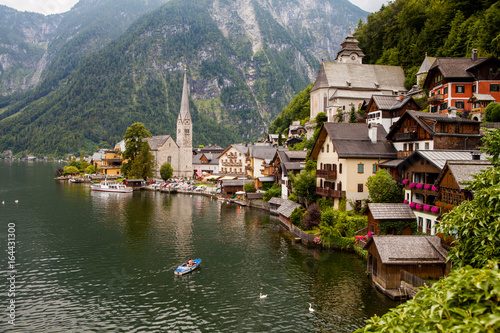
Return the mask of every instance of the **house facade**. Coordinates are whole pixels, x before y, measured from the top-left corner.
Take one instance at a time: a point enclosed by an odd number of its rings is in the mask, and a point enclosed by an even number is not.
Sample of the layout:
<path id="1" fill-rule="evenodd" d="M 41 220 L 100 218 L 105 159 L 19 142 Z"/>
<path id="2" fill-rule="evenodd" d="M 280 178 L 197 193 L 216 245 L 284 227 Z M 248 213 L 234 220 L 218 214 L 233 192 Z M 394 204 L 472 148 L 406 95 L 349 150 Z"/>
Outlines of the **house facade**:
<path id="1" fill-rule="evenodd" d="M 373 95 L 367 104 L 363 106 L 365 110 L 365 116 L 367 124 L 375 123 L 382 125 L 388 134 L 393 124 L 397 122 L 404 113 L 408 110 L 412 110 L 416 111 L 420 110 L 419 106 L 411 96 L 405 96 L 401 95 L 397 96 L 381 95 Z"/>
<path id="2" fill-rule="evenodd" d="M 246 154 L 246 163 L 247 177 L 257 179 L 266 176 L 265 171 L 266 166 L 269 164 L 275 155 L 277 148 L 270 146 L 248 146 L 248 150 Z"/>
<path id="3" fill-rule="evenodd" d="M 233 175 L 239 177 L 246 177 L 246 169 L 247 161 L 246 163 L 248 148 L 245 144 L 233 144 L 224 150 L 217 158 L 219 162 L 219 173 L 222 175 Z"/>
<path id="4" fill-rule="evenodd" d="M 275 179 L 275 183 L 281 186 L 281 198 L 287 199 L 291 192 L 292 191 L 291 182 L 289 178 L 289 174 L 291 173 L 295 175 L 301 172 L 305 167 L 305 162 L 307 155 L 307 151 L 291 151 L 287 149 L 278 149 L 275 154 L 274 158 L 271 160 L 270 164 L 272 167 L 272 174 Z"/>
<path id="5" fill-rule="evenodd" d="M 378 164 L 396 158 L 397 153 L 393 146 L 386 140 L 386 133 L 383 127 L 376 124 L 346 123 L 324 123 L 317 140 L 311 152 L 310 158 L 318 160 L 316 173 L 317 185 L 316 193 L 321 196 L 332 200 L 334 207 L 338 208 L 342 198 L 354 202 L 358 205 L 369 196 L 366 186 L 367 179 L 378 171 Z"/>
<path id="6" fill-rule="evenodd" d="M 475 150 L 481 145 L 480 122 L 461 118 L 456 116 L 456 113 L 442 114 L 414 111 L 409 110 L 405 112 L 397 122 L 393 126 L 387 136 L 387 139 L 391 141 L 398 152 L 398 158 L 405 158 L 409 156 L 416 150 Z"/>
<path id="7" fill-rule="evenodd" d="M 500 75 L 499 71 L 500 65 L 500 60 L 492 57 L 488 58 L 478 58 L 476 49 L 472 49 L 471 57 L 467 58 L 436 58 L 429 70 L 422 88 L 429 90 L 429 96 L 430 112 L 435 113 L 445 113 L 451 106 L 462 112 L 470 112 L 472 108 L 472 104 L 469 100 L 473 94 L 490 94 L 496 101 L 500 101 Z"/>
<path id="8" fill-rule="evenodd" d="M 412 230 L 409 224 L 413 222 L 416 222 L 416 217 L 411 208 L 407 204 L 401 203 L 368 203 L 368 212 L 367 225 L 368 231 L 375 235 L 387 234 L 402 235 L 412 235 Z M 399 231 L 392 227 L 392 222 L 406 222 L 408 225 Z"/>

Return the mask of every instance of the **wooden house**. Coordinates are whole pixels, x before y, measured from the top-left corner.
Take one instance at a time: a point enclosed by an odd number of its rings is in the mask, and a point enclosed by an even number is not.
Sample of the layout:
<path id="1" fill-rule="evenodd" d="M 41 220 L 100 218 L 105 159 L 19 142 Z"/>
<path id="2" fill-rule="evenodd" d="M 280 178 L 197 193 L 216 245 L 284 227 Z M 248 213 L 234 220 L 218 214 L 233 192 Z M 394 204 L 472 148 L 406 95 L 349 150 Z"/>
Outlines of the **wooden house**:
<path id="1" fill-rule="evenodd" d="M 466 163 L 474 163 L 473 158 L 479 158 L 485 160 L 485 154 L 482 154 L 478 151 L 439 150 L 431 151 L 419 150 L 414 152 L 400 164 L 401 173 L 403 177 L 405 203 L 409 204 L 417 218 L 418 231 L 430 234 L 435 234 L 435 226 L 441 213 L 440 207 L 437 204 L 440 188 L 437 184 L 437 180 L 443 168 L 448 160 L 460 160 Z"/>
<path id="2" fill-rule="evenodd" d="M 475 150 L 481 145 L 480 122 L 457 117 L 456 113 L 442 114 L 414 111 L 407 111 L 403 115 L 393 126 L 387 136 L 387 139 L 392 142 L 397 151 L 398 158 L 404 158 L 410 156 L 415 150 Z"/>
<path id="3" fill-rule="evenodd" d="M 301 205 L 292 201 L 288 200 L 283 200 L 283 201 L 280 206 L 277 210 L 281 224 L 285 226 L 289 230 L 293 229 L 293 225 L 291 221 L 291 216 L 293 212 L 296 208 L 298 208 L 302 207 Z"/>
<path id="4" fill-rule="evenodd" d="M 375 235 L 368 240 L 364 247 L 368 252 L 367 269 L 367 273 L 371 275 L 372 281 L 375 286 L 391 298 L 396 299 L 401 297 L 401 292 L 402 270 L 422 279 L 437 279 L 449 275 L 451 264 L 446 262 L 447 251 L 441 244 L 440 238 L 436 236 L 408 235 L 391 235 L 379 236 Z"/>
<path id="5" fill-rule="evenodd" d="M 416 217 L 411 208 L 407 204 L 401 203 L 368 203 L 368 231 L 373 233 L 375 235 L 381 235 L 381 230 L 385 230 L 385 234 L 393 234 L 412 235 L 412 229 L 408 224 L 416 221 Z M 400 233 L 392 226 L 394 222 L 400 221 L 408 225 L 402 229 Z"/>
<path id="6" fill-rule="evenodd" d="M 413 110 L 417 111 L 421 109 L 411 96 L 398 95 L 400 96 L 382 95 L 373 95 L 369 101 L 361 108 L 365 110 L 366 123 L 374 123 L 381 124 L 388 134 L 393 124 L 397 122 L 402 115 L 408 110 Z"/>
<path id="7" fill-rule="evenodd" d="M 447 161 L 436 181 L 436 185 L 439 189 L 439 195 L 437 204 L 441 209 L 443 214 L 448 211 L 465 200 L 471 200 L 473 197 L 473 193 L 469 190 L 467 190 L 467 183 L 473 180 L 473 175 L 477 174 L 484 170 L 492 166 L 491 162 L 487 160 L 481 160 L 466 160 L 451 160 Z"/>
<path id="8" fill-rule="evenodd" d="M 246 160 L 248 149 L 247 145 L 243 144 L 233 144 L 224 150 L 217 158 L 219 161 L 219 173 L 222 175 L 232 175 L 240 177 L 246 177 Z"/>
<path id="9" fill-rule="evenodd" d="M 273 175 L 275 179 L 275 184 L 281 185 L 282 193 L 282 198 L 286 200 L 291 193 L 291 182 L 289 179 L 289 174 L 291 173 L 295 175 L 301 172 L 305 167 L 305 162 L 307 155 L 307 151 L 291 151 L 287 149 L 278 149 L 275 154 L 274 158 L 271 160 L 270 164 L 273 168 Z"/>
<path id="10" fill-rule="evenodd" d="M 476 49 L 472 49 L 471 57 L 465 58 L 436 58 L 429 70 L 422 88 L 429 90 L 429 96 L 430 112 L 435 113 L 445 113 L 449 107 L 453 107 L 462 112 L 466 112 L 471 111 L 472 106 L 469 100 L 474 93 L 491 95 L 496 101 L 500 101 L 500 60 L 494 57 L 486 58 L 478 58 Z"/>
<path id="11" fill-rule="evenodd" d="M 244 190 L 244 186 L 246 183 L 253 182 L 253 180 L 249 179 L 222 179 L 221 182 L 222 183 L 221 187 L 221 191 L 222 195 L 226 198 L 231 198 L 236 192 L 240 192 Z"/>
<path id="12" fill-rule="evenodd" d="M 278 211 L 279 207 L 288 199 L 277 198 L 279 197 L 274 197 L 269 200 L 269 205 L 270 213 L 273 215 L 279 215 Z"/>
<path id="13" fill-rule="evenodd" d="M 489 94 L 480 94 L 476 93 L 471 96 L 467 102 L 471 104 L 471 110 L 470 114 L 472 120 L 482 121 L 484 119 L 486 107 L 491 103 L 497 101 L 494 97 Z"/>

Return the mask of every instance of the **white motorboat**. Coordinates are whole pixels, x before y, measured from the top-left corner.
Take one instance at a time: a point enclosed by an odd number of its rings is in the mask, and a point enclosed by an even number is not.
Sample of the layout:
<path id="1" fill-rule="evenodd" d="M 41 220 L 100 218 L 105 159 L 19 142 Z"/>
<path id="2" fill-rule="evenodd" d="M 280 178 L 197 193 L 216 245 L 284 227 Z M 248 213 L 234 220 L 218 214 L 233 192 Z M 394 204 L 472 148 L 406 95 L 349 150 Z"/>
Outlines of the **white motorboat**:
<path id="1" fill-rule="evenodd" d="M 102 182 L 91 185 L 91 190 L 94 191 L 108 192 L 123 193 L 131 193 L 133 192 L 133 188 L 127 186 L 121 183 L 120 183 L 113 181 L 104 181 Z"/>

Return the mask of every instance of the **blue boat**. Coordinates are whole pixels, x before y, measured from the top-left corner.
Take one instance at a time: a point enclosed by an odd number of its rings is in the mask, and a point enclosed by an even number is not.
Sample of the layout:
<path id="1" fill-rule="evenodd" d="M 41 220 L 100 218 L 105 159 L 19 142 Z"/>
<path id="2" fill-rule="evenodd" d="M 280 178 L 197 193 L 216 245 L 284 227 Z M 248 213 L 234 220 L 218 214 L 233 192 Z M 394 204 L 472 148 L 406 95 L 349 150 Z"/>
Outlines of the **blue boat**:
<path id="1" fill-rule="evenodd" d="M 174 272 L 174 274 L 180 276 L 191 272 L 198 268 L 198 267 L 201 263 L 201 259 L 195 259 L 190 261 L 192 261 L 192 263 L 190 266 L 189 262 L 187 262 L 179 266 L 178 267 Z"/>

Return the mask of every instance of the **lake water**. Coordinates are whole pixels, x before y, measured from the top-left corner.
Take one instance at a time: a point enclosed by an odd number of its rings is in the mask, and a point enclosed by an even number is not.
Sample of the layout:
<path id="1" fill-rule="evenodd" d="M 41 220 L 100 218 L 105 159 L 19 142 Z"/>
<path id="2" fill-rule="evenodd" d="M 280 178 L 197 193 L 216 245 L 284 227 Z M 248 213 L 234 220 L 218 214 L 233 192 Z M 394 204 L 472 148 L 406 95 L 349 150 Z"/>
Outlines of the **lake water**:
<path id="1" fill-rule="evenodd" d="M 292 242 L 280 229 L 277 218 L 264 211 L 224 203 L 201 195 L 169 194 L 143 191 L 130 194 L 92 193 L 87 184 L 74 184 L 53 180 L 58 163 L 7 161 L 0 160 L 0 219 L 1 272 L 0 295 L 0 332 L 326 332 L 350 332 L 365 325 L 365 320 L 375 314 L 382 315 L 397 304 L 376 291 L 366 276 L 366 263 L 354 255 L 308 248 Z M 200 269 L 187 276 L 175 277 L 173 270 L 189 257 L 203 259 Z M 15 273 L 9 267 L 7 237 L 15 237 Z M 9 322 L 12 312 L 15 316 L 14 326 Z M 259 293 L 267 294 L 268 298 L 260 299 Z M 309 302 L 316 311 L 309 313 Z M 7 280 L 15 274 L 15 280 Z"/>

